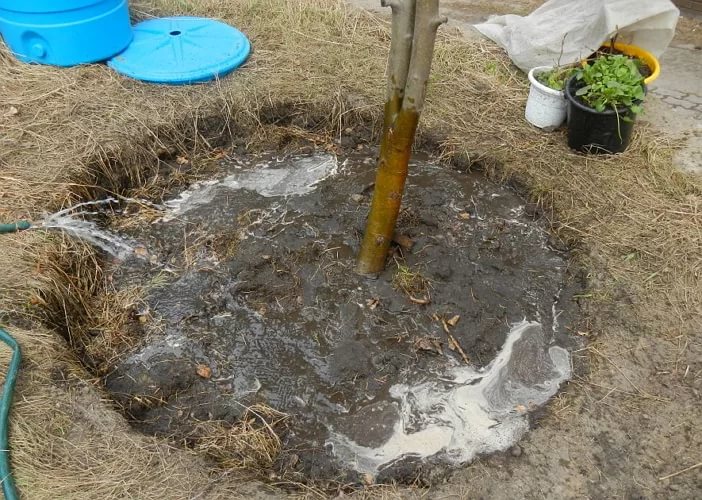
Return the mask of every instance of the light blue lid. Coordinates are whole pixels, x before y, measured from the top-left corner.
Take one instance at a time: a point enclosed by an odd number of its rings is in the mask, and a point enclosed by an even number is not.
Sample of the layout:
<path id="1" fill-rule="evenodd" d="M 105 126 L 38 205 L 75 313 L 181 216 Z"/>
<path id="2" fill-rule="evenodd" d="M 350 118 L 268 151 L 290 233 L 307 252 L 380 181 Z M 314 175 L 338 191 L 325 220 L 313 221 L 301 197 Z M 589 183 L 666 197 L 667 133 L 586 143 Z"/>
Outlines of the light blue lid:
<path id="1" fill-rule="evenodd" d="M 150 82 L 170 84 L 184 84 L 207 81 L 223 76 L 244 63 L 250 52 L 250 44 L 246 36 L 236 29 L 222 22 L 206 18 L 190 17 L 168 17 L 144 21 L 132 27 L 134 38 L 130 45 L 121 53 L 108 61 L 108 65 L 116 71 L 129 77 Z"/>

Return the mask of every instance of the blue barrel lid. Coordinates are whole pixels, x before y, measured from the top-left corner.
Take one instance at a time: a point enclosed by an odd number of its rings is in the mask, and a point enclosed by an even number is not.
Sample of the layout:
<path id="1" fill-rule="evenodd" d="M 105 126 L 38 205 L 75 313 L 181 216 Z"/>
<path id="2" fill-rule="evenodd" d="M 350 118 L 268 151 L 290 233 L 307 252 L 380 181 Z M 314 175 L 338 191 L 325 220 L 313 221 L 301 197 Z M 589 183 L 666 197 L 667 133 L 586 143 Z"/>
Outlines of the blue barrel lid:
<path id="1" fill-rule="evenodd" d="M 144 21 L 133 27 L 134 40 L 123 52 L 108 61 L 108 65 L 116 71 L 129 77 L 150 82 L 170 84 L 184 84 L 208 81 L 226 74 L 243 64 L 249 55 L 251 47 L 247 38 L 238 30 L 222 22 L 211 19 L 194 17 L 167 17 Z"/>

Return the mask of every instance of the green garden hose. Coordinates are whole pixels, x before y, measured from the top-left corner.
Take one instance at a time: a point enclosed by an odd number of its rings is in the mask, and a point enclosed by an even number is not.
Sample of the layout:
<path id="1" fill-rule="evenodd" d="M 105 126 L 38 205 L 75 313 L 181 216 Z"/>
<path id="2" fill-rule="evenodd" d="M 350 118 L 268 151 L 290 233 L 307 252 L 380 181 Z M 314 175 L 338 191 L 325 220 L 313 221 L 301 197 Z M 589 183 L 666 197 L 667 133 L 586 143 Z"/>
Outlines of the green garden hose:
<path id="1" fill-rule="evenodd" d="M 3 390 L 0 399 L 0 479 L 5 500 L 15 500 L 19 498 L 10 468 L 9 451 L 9 427 L 8 420 L 15 383 L 21 361 L 21 355 L 19 346 L 14 338 L 4 329 L 0 328 L 0 339 L 12 349 L 13 353 L 6 375 Z M 29 229 L 32 224 L 28 221 L 19 221 L 11 224 L 0 224 L 0 234 L 7 234 Z"/>
<path id="2" fill-rule="evenodd" d="M 8 420 L 14 387 L 21 360 L 20 348 L 16 341 L 4 329 L 0 328 L 0 339 L 12 349 L 13 353 L 6 375 L 2 395 L 0 399 L 0 479 L 5 500 L 15 500 L 19 498 L 10 468 L 9 453 L 9 440 L 8 436 L 9 430 Z M 0 234 L 7 234 L 29 229 L 32 224 L 28 221 L 19 221 L 11 224 L 0 224 Z"/>
<path id="3" fill-rule="evenodd" d="M 6 375 L 2 395 L 0 401 L 0 478 L 5 500 L 18 500 L 18 496 L 13 477 L 10 470 L 9 455 L 9 443 L 8 434 L 9 428 L 8 421 L 9 411 L 11 406 L 14 387 L 21 361 L 21 355 L 19 346 L 15 339 L 7 333 L 4 329 L 0 328 L 0 339 L 11 348 L 13 352 L 9 366 Z"/>
<path id="4" fill-rule="evenodd" d="M 24 221 L 19 221 L 15 223 L 0 224 L 0 234 L 7 234 L 29 229 L 31 226 L 31 222 L 22 220 Z"/>

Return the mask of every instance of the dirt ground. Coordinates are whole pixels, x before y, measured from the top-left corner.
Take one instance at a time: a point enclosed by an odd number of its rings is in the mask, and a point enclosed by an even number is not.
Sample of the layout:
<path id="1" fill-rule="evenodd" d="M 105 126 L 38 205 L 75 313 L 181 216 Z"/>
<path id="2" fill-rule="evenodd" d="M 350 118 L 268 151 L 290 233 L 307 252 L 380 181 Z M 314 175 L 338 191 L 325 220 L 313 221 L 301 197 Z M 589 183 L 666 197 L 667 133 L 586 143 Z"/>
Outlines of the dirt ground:
<path id="1" fill-rule="evenodd" d="M 117 295 L 139 288 L 143 302 L 129 327 L 139 331 L 138 345 L 126 354 L 115 353 L 102 363 L 106 388 L 138 430 L 182 441 L 196 440 L 203 420 L 235 426 L 250 405 L 264 404 L 288 415 L 279 431 L 285 453 L 273 464 L 279 475 L 304 481 L 361 484 L 363 474 L 383 482 L 393 481 L 434 483 L 457 463 L 468 461 L 476 450 L 502 449 L 523 432 L 526 408 L 533 414 L 567 376 L 549 358 L 582 346 L 584 340 L 570 334 L 578 325 L 577 293 L 582 293 L 582 274 L 569 272 L 568 255 L 550 236 L 544 219 L 533 214 L 513 190 L 487 181 L 482 174 L 456 171 L 421 159 L 414 160 L 398 228 L 401 240 L 386 271 L 376 279 L 361 278 L 353 270 L 372 190 L 375 148 L 348 135 L 348 151 L 339 156 L 326 153 L 287 157 L 262 155 L 257 161 L 229 154 L 219 164 L 218 182 L 199 185 L 171 198 L 162 220 L 147 225 L 139 224 L 139 210 L 114 222 L 129 228 L 121 232 L 148 251 L 148 260 L 138 256 L 108 266 L 105 272 Z M 485 430 L 455 424 L 433 427 L 441 412 L 419 399 L 396 411 L 394 393 L 402 383 L 418 399 L 425 383 L 450 380 L 454 372 L 464 372 L 477 384 L 471 366 L 486 368 L 502 349 L 511 326 L 526 320 L 535 322 L 523 339 L 503 354 L 509 361 L 506 368 L 480 373 L 482 387 L 492 387 L 485 411 L 503 416 Z M 394 429 L 404 410 L 413 415 L 411 439 L 419 439 L 417 431 L 453 433 L 446 450 L 436 455 L 436 447 L 417 447 L 418 456 L 408 461 L 384 444 L 394 436 L 399 443 L 405 434 Z M 383 459 L 356 458 L 367 448 L 388 449 Z M 427 466 L 420 457 L 432 458 Z"/>
<path id="2" fill-rule="evenodd" d="M 640 123 L 630 150 L 618 157 L 588 157 L 568 152 L 562 130 L 548 135 L 530 128 L 522 118 L 527 84 L 498 50 L 487 43 L 466 40 L 447 29 L 439 42 L 418 146 L 440 158 L 446 167 L 476 170 L 496 182 L 509 182 L 542 211 L 555 238 L 572 249 L 570 268 L 587 270 L 586 289 L 580 294 L 582 326 L 568 333 L 586 344 L 573 352 L 574 362 L 586 366 L 532 423 L 533 429 L 511 450 L 481 458 L 431 486 L 372 486 L 351 495 L 385 498 L 699 498 L 702 492 L 700 392 L 702 388 L 702 233 L 702 184 L 699 178 L 676 171 L 670 162 L 677 144 Z M 154 199 L 208 175 L 206 161 L 224 146 L 246 155 L 266 147 L 299 149 L 299 137 L 326 147 L 338 146 L 356 125 L 377 132 L 389 26 L 381 19 L 323 0 L 218 2 L 153 0 L 132 5 L 134 15 L 183 13 L 219 16 L 244 29 L 256 51 L 244 69 L 214 85 L 185 88 L 152 87 L 118 77 L 100 65 L 62 70 L 18 65 L 5 50 L 0 56 L 0 220 L 33 219 L 75 201 L 115 193 Z M 100 352 L 132 345 L 126 325 L 137 302 L 128 296 L 116 301 L 104 272 L 108 264 L 93 251 L 58 235 L 32 231 L 0 238 L 0 302 L 3 323 L 19 341 L 25 355 L 11 418 L 12 460 L 18 486 L 26 498 L 207 498 L 307 496 L 326 497 L 330 492 L 283 482 L 272 469 L 249 470 L 239 462 L 223 470 L 207 452 L 223 448 L 193 448 L 132 430 L 100 383 L 98 367 L 82 363 L 90 339 L 109 341 Z M 163 164 L 179 165 L 164 175 Z M 75 327 L 92 324 L 92 333 Z"/>

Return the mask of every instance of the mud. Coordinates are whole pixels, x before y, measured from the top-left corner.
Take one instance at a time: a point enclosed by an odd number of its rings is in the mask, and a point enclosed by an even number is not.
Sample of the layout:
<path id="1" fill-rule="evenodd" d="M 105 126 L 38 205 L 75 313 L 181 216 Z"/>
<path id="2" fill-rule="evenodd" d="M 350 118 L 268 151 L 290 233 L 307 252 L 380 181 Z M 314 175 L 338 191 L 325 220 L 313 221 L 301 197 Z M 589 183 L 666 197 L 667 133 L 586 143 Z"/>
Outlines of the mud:
<path id="1" fill-rule="evenodd" d="M 567 255 L 552 241 L 546 226 L 513 190 L 487 182 L 480 174 L 453 170 L 424 158 L 412 164 L 395 246 L 385 272 L 373 280 L 354 274 L 354 260 L 372 192 L 374 165 L 367 155 L 342 158 L 326 155 L 286 158 L 226 158 L 219 178 L 195 185 L 165 203 L 168 208 L 159 221 L 129 232 L 128 236 L 144 245 L 149 258 L 131 258 L 113 265 L 112 281 L 117 289 L 137 285 L 146 289 L 146 301 L 137 317 L 144 336 L 138 348 L 116 362 L 104 383 L 138 429 L 187 441 L 195 425 L 202 420 L 236 421 L 250 404 L 262 402 L 288 414 L 279 473 L 346 482 L 424 479 L 431 483 L 444 471 L 483 454 L 508 449 L 529 429 L 530 417 L 571 375 L 569 351 L 576 344 L 569 332 L 577 313 L 571 297 L 579 287 L 567 274 Z M 204 378 L 200 366 L 212 370 Z"/>

